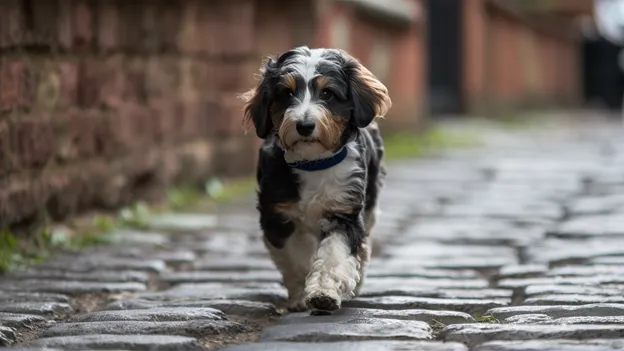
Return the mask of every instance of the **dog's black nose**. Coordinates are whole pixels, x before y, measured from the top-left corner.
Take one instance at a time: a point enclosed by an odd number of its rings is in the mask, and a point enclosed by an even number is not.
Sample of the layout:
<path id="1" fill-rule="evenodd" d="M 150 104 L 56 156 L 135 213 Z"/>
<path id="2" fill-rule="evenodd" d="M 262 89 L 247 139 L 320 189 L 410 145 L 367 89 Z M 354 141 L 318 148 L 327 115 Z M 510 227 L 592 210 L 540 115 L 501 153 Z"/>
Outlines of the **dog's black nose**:
<path id="1" fill-rule="evenodd" d="M 315 124 L 313 121 L 305 120 L 303 121 L 298 121 L 296 124 L 296 129 L 298 133 L 302 136 L 306 137 L 311 135 L 315 128 Z"/>

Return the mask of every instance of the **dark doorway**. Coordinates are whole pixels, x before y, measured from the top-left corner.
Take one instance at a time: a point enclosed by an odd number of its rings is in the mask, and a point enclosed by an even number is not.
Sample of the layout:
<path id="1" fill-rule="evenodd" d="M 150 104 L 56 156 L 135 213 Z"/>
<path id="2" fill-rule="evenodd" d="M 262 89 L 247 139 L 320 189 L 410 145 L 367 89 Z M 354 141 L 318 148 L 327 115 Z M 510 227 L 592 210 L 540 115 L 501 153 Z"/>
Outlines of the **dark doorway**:
<path id="1" fill-rule="evenodd" d="M 431 114 L 454 114 L 462 112 L 462 42 L 461 38 L 462 18 L 462 0 L 430 0 L 428 4 L 428 55 L 429 73 L 428 78 L 429 106 Z"/>
<path id="2" fill-rule="evenodd" d="M 584 96 L 587 102 L 592 104 L 597 103 L 612 110 L 619 110 L 622 105 L 622 96 L 624 92 L 624 75 L 618 63 L 619 54 L 622 49 L 621 47 L 612 43 L 601 37 L 588 38 L 584 41 L 583 50 L 584 74 Z"/>

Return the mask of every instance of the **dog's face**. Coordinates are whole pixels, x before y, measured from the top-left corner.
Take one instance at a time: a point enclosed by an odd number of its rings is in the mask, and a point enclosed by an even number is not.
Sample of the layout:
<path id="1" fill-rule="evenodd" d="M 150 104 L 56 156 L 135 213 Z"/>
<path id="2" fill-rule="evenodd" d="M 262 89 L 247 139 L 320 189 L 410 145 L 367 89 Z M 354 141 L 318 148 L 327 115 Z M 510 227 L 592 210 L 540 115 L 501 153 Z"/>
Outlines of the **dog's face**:
<path id="1" fill-rule="evenodd" d="M 270 58 L 261 70 L 261 79 L 257 87 L 246 94 L 245 121 L 253 123 L 258 137 L 264 139 L 273 133 L 277 135 L 285 149 L 299 155 L 304 159 L 314 159 L 336 151 L 353 137 L 359 128 L 363 128 L 370 124 L 375 117 L 383 117 L 392 104 L 385 86 L 367 69 L 356 60 L 344 52 L 336 49 L 311 49 L 300 47 L 287 52 L 276 58 Z"/>

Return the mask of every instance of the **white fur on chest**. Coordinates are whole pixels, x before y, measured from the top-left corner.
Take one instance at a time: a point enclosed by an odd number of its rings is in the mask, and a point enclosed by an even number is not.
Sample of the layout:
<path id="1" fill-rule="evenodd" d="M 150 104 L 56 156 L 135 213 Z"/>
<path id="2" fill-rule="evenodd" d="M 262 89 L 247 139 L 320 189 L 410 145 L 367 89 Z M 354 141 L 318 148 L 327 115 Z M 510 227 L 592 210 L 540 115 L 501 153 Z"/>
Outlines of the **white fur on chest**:
<path id="1" fill-rule="evenodd" d="M 348 146 L 348 152 L 347 157 L 339 164 L 326 170 L 314 171 L 312 172 L 300 170 L 294 170 L 299 177 L 300 183 L 299 188 L 300 200 L 293 209 L 288 214 L 298 225 L 302 225 L 307 230 L 317 235 L 325 213 L 335 207 L 345 203 L 348 194 L 349 186 L 354 181 L 351 175 L 360 168 L 356 160 L 359 153 L 352 147 Z"/>

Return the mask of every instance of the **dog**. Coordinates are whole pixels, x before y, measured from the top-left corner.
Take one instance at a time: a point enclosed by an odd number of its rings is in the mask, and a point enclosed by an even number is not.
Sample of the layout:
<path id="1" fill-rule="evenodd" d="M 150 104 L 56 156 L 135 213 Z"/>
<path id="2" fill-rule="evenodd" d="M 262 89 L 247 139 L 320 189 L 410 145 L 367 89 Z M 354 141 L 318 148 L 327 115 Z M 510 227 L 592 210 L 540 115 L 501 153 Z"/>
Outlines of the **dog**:
<path id="1" fill-rule="evenodd" d="M 343 302 L 359 294 L 371 253 L 370 234 L 376 220 L 378 198 L 386 173 L 383 163 L 384 147 L 375 118 L 384 116 L 392 106 L 387 88 L 366 68 L 356 59 L 344 51 L 336 49 L 310 48 L 304 46 L 295 48 L 276 57 L 269 57 L 261 69 L 259 83 L 255 88 L 242 95 L 245 101 L 244 122 L 248 130 L 255 128 L 256 135 L 264 141 L 260 147 L 257 169 L 257 205 L 264 242 L 273 261 L 283 277 L 283 284 L 288 292 L 288 310 L 292 312 L 309 310 L 322 314 L 337 310 Z"/>

